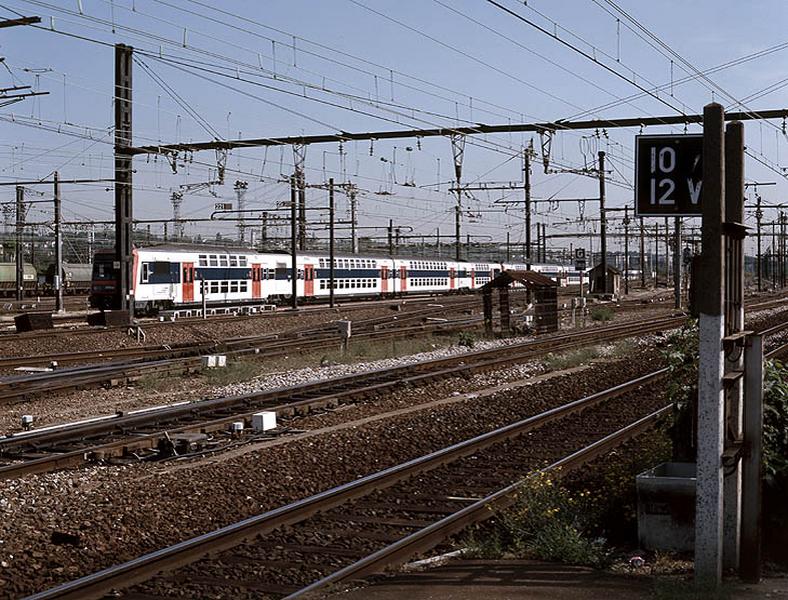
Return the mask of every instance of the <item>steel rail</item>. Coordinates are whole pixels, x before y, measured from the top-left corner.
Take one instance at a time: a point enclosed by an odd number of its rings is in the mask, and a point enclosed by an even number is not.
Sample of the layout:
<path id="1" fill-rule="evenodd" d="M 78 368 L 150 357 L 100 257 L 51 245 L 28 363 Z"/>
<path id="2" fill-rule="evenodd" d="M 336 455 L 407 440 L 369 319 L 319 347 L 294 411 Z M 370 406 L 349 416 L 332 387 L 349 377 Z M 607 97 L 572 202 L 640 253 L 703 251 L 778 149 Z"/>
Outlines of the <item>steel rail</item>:
<path id="1" fill-rule="evenodd" d="M 49 428 L 40 432 L 25 432 L 0 438 L 0 455 L 16 448 L 20 444 L 41 444 L 45 442 L 61 441 L 69 437 L 86 438 L 101 433 L 127 430 L 137 426 L 187 417 L 198 411 L 208 412 L 237 407 L 249 408 L 251 403 L 265 401 L 281 401 L 288 398 L 320 394 L 315 398 L 309 398 L 310 403 L 338 397 L 335 389 L 347 386 L 350 392 L 369 391 L 372 385 L 389 385 L 419 382 L 435 376 L 449 376 L 501 366 L 529 358 L 547 351 L 561 351 L 601 341 L 608 341 L 636 333 L 641 334 L 679 324 L 683 318 L 646 322 L 635 322 L 625 326 L 619 325 L 552 337 L 430 360 L 398 367 L 379 369 L 286 387 L 240 395 L 183 403 L 140 414 L 119 415 L 112 422 L 102 421 L 80 422 L 73 427 Z M 293 413 L 292 409 L 302 407 L 302 402 L 279 407 L 284 417 Z"/>
<path id="2" fill-rule="evenodd" d="M 594 394 L 562 405 L 508 425 L 350 482 L 242 521 L 153 552 L 98 572 L 29 596 L 26 600 L 81 599 L 98 597 L 114 589 L 126 587 L 144 581 L 161 572 L 189 564 L 209 554 L 228 549 L 254 536 L 261 535 L 283 526 L 299 522 L 311 516 L 377 490 L 383 489 L 403 480 L 474 453 L 504 440 L 520 435 L 550 422 L 635 390 L 666 375 L 667 368 L 656 371 Z"/>
<path id="3" fill-rule="evenodd" d="M 563 469 L 574 469 L 607 452 L 611 449 L 651 428 L 657 420 L 667 414 L 673 405 L 668 405 L 593 443 L 559 460 L 544 468 L 531 473 L 526 479 L 507 486 L 410 535 L 351 564 L 287 596 L 284 600 L 290 600 L 303 597 L 331 585 L 350 579 L 360 579 L 401 563 L 413 556 L 431 549 L 468 526 L 482 521 L 492 516 L 494 511 L 501 511 L 515 502 L 517 493 L 528 480 L 540 474 Z"/>
<path id="4" fill-rule="evenodd" d="M 243 399 L 244 410 L 205 421 L 205 417 L 186 425 L 163 427 L 158 432 L 139 435 L 133 435 L 133 426 L 154 425 L 164 420 L 161 413 L 172 411 L 177 414 L 169 417 L 176 422 L 195 412 L 194 405 L 182 404 L 152 413 L 139 413 L 117 418 L 123 422 L 92 421 L 81 423 L 73 430 L 49 430 L 33 440 L 24 437 L 0 440 L 3 452 L 11 458 L 21 453 L 19 449 L 28 446 L 40 454 L 44 443 L 53 443 L 87 439 L 103 432 L 110 438 L 113 433 L 126 434 L 120 439 L 0 467 L 0 480 L 76 466 L 92 460 L 99 460 L 127 454 L 134 450 L 154 448 L 162 438 L 192 432 L 209 433 L 226 429 L 230 423 L 241 420 L 250 421 L 253 414 L 262 410 L 274 410 L 278 417 L 305 414 L 315 409 L 333 408 L 340 404 L 371 396 L 376 397 L 388 390 L 405 385 L 421 385 L 434 380 L 492 369 L 521 360 L 521 356 L 508 355 L 490 359 L 485 363 L 462 364 L 437 371 L 419 372 L 420 365 L 410 365 L 409 375 L 391 374 L 391 370 L 373 371 L 371 379 L 363 379 L 358 375 L 350 375 L 340 379 L 350 384 L 350 388 L 339 391 L 322 390 L 323 381 L 306 384 L 315 391 L 309 391 L 300 386 L 297 397 L 306 396 L 306 399 L 280 404 L 288 395 L 289 388 L 280 389 L 281 395 L 271 397 L 261 394 L 264 399 L 251 406 L 246 396 L 208 400 L 215 403 L 217 411 L 221 411 L 231 401 Z M 576 347 L 575 343 L 562 348 Z M 317 392 L 317 397 L 310 396 Z"/>
<path id="5" fill-rule="evenodd" d="M 0 379 L 0 399 L 5 401 L 32 396 L 43 391 L 50 393 L 55 390 L 67 390 L 90 385 L 102 385 L 111 381 L 135 380 L 147 372 L 163 370 L 197 370 L 204 354 L 253 354 L 269 358 L 294 352 L 303 353 L 338 346 L 339 337 L 332 333 L 313 337 L 299 336 L 292 339 L 276 339 L 266 335 L 264 339 L 254 338 L 237 339 L 231 342 L 207 344 L 180 348 L 140 351 L 138 360 L 92 364 L 30 375 L 12 376 Z M 357 340 L 370 339 L 393 339 L 410 336 L 415 333 L 427 333 L 440 334 L 475 326 L 481 322 L 481 317 L 421 324 L 417 326 L 401 326 L 358 333 L 354 336 Z"/>

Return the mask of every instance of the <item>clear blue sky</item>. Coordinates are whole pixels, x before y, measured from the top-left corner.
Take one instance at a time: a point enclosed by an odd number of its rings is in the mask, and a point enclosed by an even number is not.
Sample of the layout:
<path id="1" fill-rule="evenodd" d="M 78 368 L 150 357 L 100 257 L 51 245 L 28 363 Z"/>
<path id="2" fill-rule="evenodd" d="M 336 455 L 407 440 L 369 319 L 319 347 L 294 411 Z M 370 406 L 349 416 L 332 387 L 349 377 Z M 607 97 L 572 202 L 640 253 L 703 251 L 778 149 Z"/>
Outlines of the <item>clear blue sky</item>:
<path id="1" fill-rule="evenodd" d="M 51 94 L 0 109 L 0 177 L 7 181 L 41 178 L 57 168 L 63 177 L 112 177 L 112 43 L 125 42 L 146 53 L 139 58 L 170 87 L 166 91 L 138 64 L 134 65 L 134 127 L 136 144 L 222 138 L 288 135 L 560 119 L 587 113 L 587 118 L 696 113 L 713 98 L 728 106 L 787 78 L 785 49 L 709 75 L 721 92 L 705 81 L 690 81 L 659 93 L 664 103 L 649 96 L 601 110 L 594 109 L 639 92 L 638 88 L 485 0 L 290 0 L 209 2 L 202 0 L 1 0 L 0 16 L 11 18 L 17 13 L 42 16 L 42 26 L 0 30 L 0 52 L 8 69 L 0 70 L 1 86 L 32 85 Z M 453 174 L 450 142 L 434 139 L 346 144 L 343 159 L 336 143 L 310 147 L 307 154 L 308 182 L 353 180 L 361 189 L 362 225 L 386 225 L 389 218 L 420 233 L 452 232 L 454 197 L 447 192 Z M 786 3 L 773 0 L 750 5 L 724 0 L 639 2 L 620 0 L 617 5 L 700 71 L 785 42 Z M 637 28 L 603 0 L 530 1 L 498 0 L 501 5 L 554 33 L 646 88 L 671 82 L 671 60 L 632 32 Z M 612 170 L 611 205 L 622 206 L 632 199 L 634 129 L 605 132 L 558 133 L 552 145 L 552 166 L 583 167 L 602 149 L 608 151 Z M 214 153 L 200 153 L 173 174 L 167 160 L 135 158 L 136 217 L 165 218 L 171 215 L 169 196 L 179 185 L 211 180 L 216 173 Z M 225 185 L 212 188 L 219 197 L 232 199 L 235 179 L 248 180 L 250 207 L 270 207 L 287 197 L 287 188 L 275 180 L 292 172 L 292 151 L 274 148 L 237 151 L 228 156 Z M 518 134 L 468 138 L 462 177 L 464 181 L 521 181 L 520 150 L 532 137 Z M 508 213 L 492 212 L 500 198 L 519 199 L 522 192 L 479 192 L 468 200 L 463 228 L 474 235 L 522 240 L 522 208 L 513 204 Z M 748 148 L 764 162 L 776 168 L 788 162 L 788 145 L 780 122 L 746 124 Z M 113 195 L 102 185 L 66 187 L 64 208 L 68 217 L 111 219 Z M 596 181 L 577 174 L 544 174 L 539 155 L 533 175 L 535 197 L 595 197 Z M 766 202 L 779 202 L 788 186 L 781 174 L 748 157 L 747 179 L 779 183 L 761 190 Z M 575 229 L 578 205 L 542 206 L 534 220 L 549 222 L 551 233 Z M 205 190 L 185 196 L 183 213 L 188 216 L 207 217 L 216 199 Z M 750 110 L 787 107 L 786 89 L 745 102 Z M 687 68 L 674 58 L 673 81 L 687 77 Z M 188 231 L 212 235 L 219 226 L 194 224 Z M 598 207 L 588 202 L 582 215 L 595 217 Z M 319 190 L 309 194 L 315 204 L 325 201 Z M 55 33 L 49 28 L 94 40 L 88 41 Z M 665 127 L 645 130 L 651 134 L 672 131 Z M 12 188 L 2 188 L 5 199 L 12 199 Z"/>

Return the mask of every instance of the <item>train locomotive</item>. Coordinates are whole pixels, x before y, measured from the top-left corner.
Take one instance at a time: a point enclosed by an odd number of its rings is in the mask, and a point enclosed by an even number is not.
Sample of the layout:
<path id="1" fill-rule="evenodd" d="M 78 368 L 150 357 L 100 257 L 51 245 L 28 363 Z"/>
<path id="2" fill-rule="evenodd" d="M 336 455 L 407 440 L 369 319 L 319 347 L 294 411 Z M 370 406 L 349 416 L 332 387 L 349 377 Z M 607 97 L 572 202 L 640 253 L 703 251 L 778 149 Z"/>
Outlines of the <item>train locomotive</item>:
<path id="1" fill-rule="evenodd" d="M 133 249 L 133 292 L 136 312 L 153 313 L 158 310 L 201 306 L 204 300 L 209 306 L 283 302 L 291 296 L 291 256 L 286 254 L 266 253 L 222 247 L 157 246 Z M 414 258 L 343 254 L 334 256 L 334 292 L 336 297 L 370 298 L 416 294 L 439 294 L 469 292 L 482 286 L 505 269 L 526 269 L 525 265 L 484 262 L 462 262 L 440 259 Z M 304 301 L 317 301 L 327 298 L 330 292 L 330 258 L 324 253 L 305 252 L 297 257 L 297 295 Z M 95 254 L 90 300 L 92 306 L 103 309 L 111 308 L 117 283 L 113 250 L 102 250 Z M 564 284 L 569 273 L 564 267 L 553 265 L 533 265 L 532 270 L 540 271 Z"/>

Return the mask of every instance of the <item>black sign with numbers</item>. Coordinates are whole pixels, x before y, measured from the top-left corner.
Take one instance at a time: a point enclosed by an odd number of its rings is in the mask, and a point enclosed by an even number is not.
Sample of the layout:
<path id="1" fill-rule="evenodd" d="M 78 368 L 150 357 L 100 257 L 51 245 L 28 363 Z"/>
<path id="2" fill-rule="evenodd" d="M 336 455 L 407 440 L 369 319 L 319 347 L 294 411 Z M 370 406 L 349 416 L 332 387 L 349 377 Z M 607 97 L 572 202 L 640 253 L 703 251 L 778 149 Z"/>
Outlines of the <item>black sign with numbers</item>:
<path id="1" fill-rule="evenodd" d="M 635 186 L 635 212 L 637 217 L 660 216 L 702 216 L 702 177 L 703 165 L 702 158 L 703 134 L 686 134 L 684 135 L 636 135 Z"/>

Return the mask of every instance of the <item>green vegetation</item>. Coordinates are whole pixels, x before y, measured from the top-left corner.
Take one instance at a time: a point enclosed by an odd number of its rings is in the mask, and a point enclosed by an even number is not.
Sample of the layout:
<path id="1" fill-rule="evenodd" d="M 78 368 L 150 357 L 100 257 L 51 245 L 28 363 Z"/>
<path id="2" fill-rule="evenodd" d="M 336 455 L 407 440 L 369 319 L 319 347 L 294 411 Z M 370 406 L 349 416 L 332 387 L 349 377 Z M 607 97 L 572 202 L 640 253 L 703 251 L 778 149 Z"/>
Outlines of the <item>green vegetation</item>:
<path id="1" fill-rule="evenodd" d="M 165 392 L 172 391 L 178 384 L 178 378 L 168 374 L 158 373 L 151 373 L 142 376 L 134 382 L 134 386 L 145 392 Z"/>
<path id="2" fill-rule="evenodd" d="M 732 589 L 730 585 L 724 584 L 720 587 L 699 585 L 694 582 L 695 581 L 675 578 L 660 578 L 655 580 L 654 585 L 654 596 L 655 600 L 728 600 L 732 598 Z"/>
<path id="3" fill-rule="evenodd" d="M 463 331 L 458 334 L 457 345 L 470 348 L 474 347 L 476 341 L 476 337 L 473 332 L 467 331 Z"/>
<path id="4" fill-rule="evenodd" d="M 612 319 L 614 315 L 614 312 L 612 308 L 605 306 L 597 306 L 592 309 L 590 313 L 591 319 L 594 321 L 606 322 Z"/>
<path id="5" fill-rule="evenodd" d="M 260 365 L 252 360 L 228 359 L 226 366 L 218 368 L 208 368 L 204 369 L 200 372 L 200 376 L 206 380 L 210 385 L 222 386 L 249 380 L 260 374 Z"/>
<path id="6" fill-rule="evenodd" d="M 788 479 L 788 368 L 778 361 L 768 361 L 765 366 L 764 379 L 764 414 L 763 437 L 763 457 L 764 471 L 767 483 L 771 483 L 778 479 Z"/>
<path id="7" fill-rule="evenodd" d="M 550 353 L 544 358 L 544 363 L 549 370 L 557 371 L 572 368 L 584 364 L 593 359 L 598 358 L 601 354 L 600 348 L 594 346 L 575 350 L 557 355 Z"/>
<path id="8" fill-rule="evenodd" d="M 671 434 L 674 449 L 673 456 L 674 460 L 694 462 L 695 456 L 693 429 L 696 410 L 697 394 L 698 348 L 698 330 L 697 321 L 691 321 L 679 330 L 672 332 L 667 338 L 663 354 L 668 365 L 667 388 L 667 397 L 673 404 Z"/>
<path id="9" fill-rule="evenodd" d="M 556 485 L 549 474 L 540 473 L 525 480 L 513 506 L 496 517 L 491 528 L 477 528 L 470 533 L 466 543 L 472 556 L 489 558 L 507 556 L 555 561 L 576 565 L 602 566 L 609 560 L 609 552 L 603 538 L 591 538 L 590 533 L 597 527 L 593 517 L 596 513 L 588 491 L 572 494 L 566 488 Z"/>

